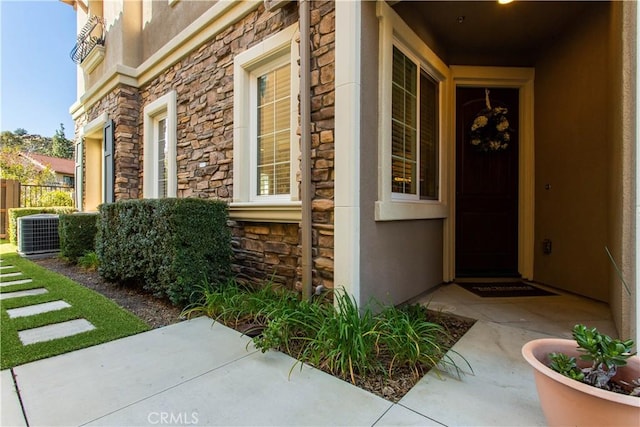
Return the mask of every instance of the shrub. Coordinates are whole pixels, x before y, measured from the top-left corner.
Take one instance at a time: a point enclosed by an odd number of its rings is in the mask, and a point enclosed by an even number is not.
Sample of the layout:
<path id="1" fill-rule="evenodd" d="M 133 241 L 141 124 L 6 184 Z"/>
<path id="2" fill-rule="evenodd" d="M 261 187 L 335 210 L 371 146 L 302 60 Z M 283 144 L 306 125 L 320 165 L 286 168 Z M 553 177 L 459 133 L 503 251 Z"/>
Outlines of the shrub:
<path id="1" fill-rule="evenodd" d="M 43 193 L 38 202 L 39 206 L 45 207 L 62 206 L 73 206 L 74 204 L 71 194 L 68 192 L 58 190 Z"/>
<path id="2" fill-rule="evenodd" d="M 209 283 L 221 283 L 229 276 L 231 257 L 231 237 L 227 222 L 227 205 L 223 202 L 198 199 L 179 199 L 171 198 L 152 200 L 127 200 L 99 206 L 100 216 L 96 241 L 96 252 L 100 261 L 99 273 L 106 279 L 112 281 L 142 283 L 143 287 L 158 296 L 167 295 L 176 306 L 189 302 L 198 285 L 204 280 Z"/>
<path id="3" fill-rule="evenodd" d="M 75 262 L 87 252 L 91 252 L 95 250 L 95 239 L 97 231 L 97 222 L 99 215 L 96 213 L 75 213 L 71 214 L 61 214 L 59 218 L 58 232 L 60 239 L 60 246 L 61 256 Z"/>
<path id="4" fill-rule="evenodd" d="M 52 214 L 61 214 L 72 213 L 75 209 L 72 207 L 31 207 L 27 208 L 13 208 L 9 209 L 9 235 L 10 243 L 17 246 L 17 218 L 25 216 L 45 213 Z"/>
<path id="5" fill-rule="evenodd" d="M 83 255 L 78 258 L 77 263 L 79 266 L 87 270 L 94 271 L 99 267 L 99 260 L 95 252 L 91 251 L 92 252 L 87 252 Z"/>

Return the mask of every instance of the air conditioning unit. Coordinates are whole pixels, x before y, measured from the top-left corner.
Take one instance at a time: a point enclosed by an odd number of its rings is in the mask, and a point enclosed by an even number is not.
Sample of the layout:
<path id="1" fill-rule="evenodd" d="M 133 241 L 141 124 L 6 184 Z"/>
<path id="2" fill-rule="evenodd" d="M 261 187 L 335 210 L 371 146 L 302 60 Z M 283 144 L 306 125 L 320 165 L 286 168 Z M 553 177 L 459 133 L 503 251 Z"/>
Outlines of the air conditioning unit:
<path id="1" fill-rule="evenodd" d="M 37 257 L 46 256 L 58 253 L 60 249 L 58 230 L 58 225 L 59 217 L 55 214 L 36 214 L 18 218 L 17 223 L 18 253 L 24 257 Z"/>

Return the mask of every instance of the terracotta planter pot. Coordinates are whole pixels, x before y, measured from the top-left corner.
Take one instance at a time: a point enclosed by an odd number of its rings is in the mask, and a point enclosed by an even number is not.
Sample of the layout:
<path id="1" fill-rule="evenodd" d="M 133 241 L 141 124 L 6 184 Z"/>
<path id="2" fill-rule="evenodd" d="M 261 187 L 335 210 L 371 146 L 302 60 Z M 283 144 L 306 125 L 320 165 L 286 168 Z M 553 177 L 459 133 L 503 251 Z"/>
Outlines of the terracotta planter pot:
<path id="1" fill-rule="evenodd" d="M 541 405 L 546 419 L 549 426 L 640 426 L 640 398 L 603 390 L 566 377 L 549 368 L 549 353 L 560 352 L 576 358 L 580 367 L 590 366 L 588 362 L 579 361 L 576 341 L 561 339 L 538 339 L 526 343 L 522 349 L 523 356 L 534 369 L 535 381 Z M 628 364 L 619 369 L 614 379 L 621 379 L 629 382 L 640 377 L 640 358 L 636 356 L 628 359 Z"/>

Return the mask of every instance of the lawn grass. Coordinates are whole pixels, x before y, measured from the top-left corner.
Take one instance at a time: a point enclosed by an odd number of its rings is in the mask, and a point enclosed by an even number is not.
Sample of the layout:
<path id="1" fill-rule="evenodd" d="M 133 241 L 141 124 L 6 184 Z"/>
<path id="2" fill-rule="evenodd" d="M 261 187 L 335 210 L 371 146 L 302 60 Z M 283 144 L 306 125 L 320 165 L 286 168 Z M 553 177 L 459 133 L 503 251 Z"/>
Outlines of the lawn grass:
<path id="1" fill-rule="evenodd" d="M 98 344 L 145 331 L 150 329 L 146 323 L 107 298 L 61 275 L 43 268 L 32 262 L 19 256 L 16 252 L 16 247 L 4 241 L 0 245 L 0 257 L 4 266 L 13 265 L 16 269 L 1 269 L 3 274 L 15 271 L 21 271 L 23 276 L 2 278 L 1 282 L 30 278 L 33 282 L 22 284 L 0 287 L 0 293 L 39 288 L 45 288 L 49 291 L 45 294 L 0 300 L 0 369 L 5 369 L 29 362 Z M 18 331 L 80 318 L 84 318 L 93 324 L 96 329 L 68 337 L 56 339 L 45 342 L 23 345 L 19 339 Z M 51 312 L 11 319 L 5 310 L 24 306 L 64 299 L 71 307 Z"/>

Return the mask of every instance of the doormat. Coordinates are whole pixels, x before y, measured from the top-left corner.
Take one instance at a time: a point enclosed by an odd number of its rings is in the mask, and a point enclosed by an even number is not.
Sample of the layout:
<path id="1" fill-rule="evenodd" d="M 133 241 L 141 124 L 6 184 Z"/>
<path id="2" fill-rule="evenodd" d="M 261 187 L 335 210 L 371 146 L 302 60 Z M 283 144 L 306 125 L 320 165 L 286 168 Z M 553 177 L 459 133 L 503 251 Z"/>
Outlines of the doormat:
<path id="1" fill-rule="evenodd" d="M 480 283 L 455 283 L 459 286 L 481 297 L 520 297 L 543 296 L 547 296 L 558 295 L 554 293 L 537 287 L 528 283 L 520 281 L 515 282 L 508 282 L 502 283 L 498 282 Z"/>

